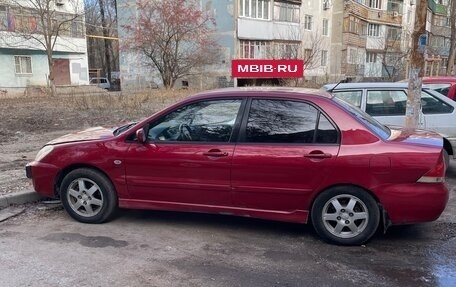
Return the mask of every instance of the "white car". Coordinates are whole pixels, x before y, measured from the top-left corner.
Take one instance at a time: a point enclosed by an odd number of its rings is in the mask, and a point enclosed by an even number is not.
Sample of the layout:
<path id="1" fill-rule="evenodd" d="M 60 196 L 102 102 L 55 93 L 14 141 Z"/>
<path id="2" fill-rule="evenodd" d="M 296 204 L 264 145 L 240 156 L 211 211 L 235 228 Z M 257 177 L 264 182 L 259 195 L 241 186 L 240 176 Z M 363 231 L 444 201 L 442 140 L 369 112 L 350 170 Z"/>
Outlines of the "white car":
<path id="1" fill-rule="evenodd" d="M 405 115 L 407 96 L 408 83 L 394 83 L 390 82 L 384 83 L 381 82 L 377 83 L 373 82 L 371 83 L 352 83 L 330 84 L 323 86 L 325 90 L 331 92 L 337 97 L 358 107 L 375 118 L 380 122 L 386 125 L 405 126 Z M 446 152 L 454 158 L 456 158 L 456 102 L 441 94 L 423 85 L 421 96 L 421 105 L 419 128 L 437 132 L 444 137 L 444 147 Z"/>
<path id="2" fill-rule="evenodd" d="M 111 87 L 110 83 L 108 79 L 103 77 L 95 77 L 90 79 L 90 85 L 95 85 L 99 87 L 104 89 L 109 90 Z"/>

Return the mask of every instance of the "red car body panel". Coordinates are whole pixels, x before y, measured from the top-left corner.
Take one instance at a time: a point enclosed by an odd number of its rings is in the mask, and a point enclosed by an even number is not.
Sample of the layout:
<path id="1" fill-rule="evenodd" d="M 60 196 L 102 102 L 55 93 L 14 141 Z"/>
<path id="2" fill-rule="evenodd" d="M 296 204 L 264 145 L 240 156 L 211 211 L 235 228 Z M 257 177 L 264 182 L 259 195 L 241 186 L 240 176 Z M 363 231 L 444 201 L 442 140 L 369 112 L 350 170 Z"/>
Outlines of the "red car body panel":
<path id="1" fill-rule="evenodd" d="M 58 196 L 58 188 L 63 175 L 69 170 L 79 167 L 91 167 L 104 173 L 112 182 L 117 192 L 120 207 L 131 208 L 219 213 L 295 222 L 307 222 L 309 211 L 316 196 L 327 188 L 339 185 L 351 185 L 360 187 L 372 194 L 388 214 L 393 224 L 421 222 L 435 220 L 442 212 L 448 200 L 448 191 L 444 183 L 417 183 L 419 179 L 439 163 L 443 142 L 441 137 L 434 133 L 422 131 L 407 132 L 399 131 L 388 140 L 381 139 L 365 125 L 332 100 L 327 93 L 315 91 L 244 91 L 227 89 L 220 92 L 208 92 L 176 104 L 146 119 L 120 135 L 114 136 L 112 130 L 99 128 L 56 139 L 50 143 L 55 149 L 41 160 L 29 164 L 35 189 L 38 193 L 50 197 Z M 208 99 L 239 98 L 247 99 L 253 97 L 305 100 L 320 108 L 337 126 L 340 141 L 336 144 L 263 144 L 245 143 L 234 140 L 228 143 L 164 142 L 139 143 L 129 139 L 134 132 L 153 120 L 187 103 Z M 327 155 L 323 158 L 314 158 L 308 154 L 321 153 Z"/>

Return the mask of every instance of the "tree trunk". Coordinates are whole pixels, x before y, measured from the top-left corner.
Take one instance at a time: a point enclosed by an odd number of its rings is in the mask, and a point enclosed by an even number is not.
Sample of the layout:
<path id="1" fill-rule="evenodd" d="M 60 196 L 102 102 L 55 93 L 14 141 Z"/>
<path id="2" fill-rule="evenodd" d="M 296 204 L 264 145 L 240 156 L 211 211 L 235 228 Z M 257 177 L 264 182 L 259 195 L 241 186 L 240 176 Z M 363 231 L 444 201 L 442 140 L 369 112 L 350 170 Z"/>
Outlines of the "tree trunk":
<path id="1" fill-rule="evenodd" d="M 452 75 L 453 73 L 454 68 L 454 64 L 456 57 L 456 0 L 451 0 L 449 4 L 450 10 L 450 23 L 451 28 L 450 43 L 450 48 L 449 55 L 446 72 L 446 75 Z"/>
<path id="2" fill-rule="evenodd" d="M 105 28 L 107 28 L 107 26 L 104 9 L 104 5 L 103 0 L 99 0 L 100 12 L 103 33 L 104 39 L 104 49 L 107 75 L 106 76 L 109 82 L 111 82 L 111 67 L 110 44 L 110 40 L 106 38 L 109 37 L 109 31 Z"/>
<path id="3" fill-rule="evenodd" d="M 421 111 L 421 100 L 422 78 L 424 74 L 424 46 L 420 48 L 419 44 L 420 36 L 426 33 L 425 29 L 427 9 L 427 0 L 419 0 L 416 7 L 415 18 L 414 31 L 412 35 L 412 49 L 410 59 L 410 66 L 408 88 L 407 104 L 406 108 L 405 127 L 408 129 L 415 129 L 418 127 Z"/>
<path id="4" fill-rule="evenodd" d="M 49 70 L 48 81 L 48 86 L 50 93 L 50 94 L 52 97 L 56 96 L 56 88 L 54 78 L 54 69 L 53 71 L 54 63 L 52 57 L 52 51 L 50 54 L 49 52 L 47 56 L 48 60 L 48 66 Z"/>

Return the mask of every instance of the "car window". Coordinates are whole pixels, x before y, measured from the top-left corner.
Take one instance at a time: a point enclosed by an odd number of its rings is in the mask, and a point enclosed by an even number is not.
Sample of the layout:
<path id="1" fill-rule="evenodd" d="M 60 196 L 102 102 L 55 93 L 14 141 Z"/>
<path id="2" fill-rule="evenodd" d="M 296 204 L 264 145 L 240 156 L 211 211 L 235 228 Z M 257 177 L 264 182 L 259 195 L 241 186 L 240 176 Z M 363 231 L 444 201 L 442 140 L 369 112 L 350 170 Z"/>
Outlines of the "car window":
<path id="1" fill-rule="evenodd" d="M 308 103 L 285 100 L 258 100 L 252 100 L 247 122 L 245 138 L 245 142 L 268 143 L 338 143 L 338 132 L 331 122 L 317 109 Z"/>
<path id="2" fill-rule="evenodd" d="M 194 103 L 181 107 L 149 125 L 148 140 L 153 141 L 185 141 L 208 142 L 229 142 L 239 110 L 242 100 L 213 100 Z"/>
<path id="3" fill-rule="evenodd" d="M 368 114 L 360 109 L 336 97 L 332 99 L 343 107 L 343 108 L 354 116 L 381 138 L 385 140 L 389 138 L 392 132 L 387 127 L 383 125 L 373 118 Z"/>
<path id="4" fill-rule="evenodd" d="M 445 84 L 435 83 L 433 84 L 425 84 L 426 88 L 428 88 L 440 93 L 446 96 L 448 96 L 449 91 L 451 86 L 450 84 Z"/>
<path id="5" fill-rule="evenodd" d="M 401 90 L 370 90 L 367 92 L 366 111 L 370 116 L 390 116 L 405 115 L 406 106 L 407 98 L 405 91 Z"/>
<path id="6" fill-rule="evenodd" d="M 453 107 L 437 98 L 425 91 L 422 91 L 421 96 L 421 100 L 422 110 L 423 114 L 439 114 L 452 113 L 454 109 Z"/>
<path id="7" fill-rule="evenodd" d="M 100 79 L 100 83 L 107 83 L 107 80 L 105 79 Z"/>
<path id="8" fill-rule="evenodd" d="M 333 94 L 337 97 L 355 106 L 360 107 L 361 107 L 362 91 L 360 90 L 356 90 L 354 91 L 334 91 Z"/>

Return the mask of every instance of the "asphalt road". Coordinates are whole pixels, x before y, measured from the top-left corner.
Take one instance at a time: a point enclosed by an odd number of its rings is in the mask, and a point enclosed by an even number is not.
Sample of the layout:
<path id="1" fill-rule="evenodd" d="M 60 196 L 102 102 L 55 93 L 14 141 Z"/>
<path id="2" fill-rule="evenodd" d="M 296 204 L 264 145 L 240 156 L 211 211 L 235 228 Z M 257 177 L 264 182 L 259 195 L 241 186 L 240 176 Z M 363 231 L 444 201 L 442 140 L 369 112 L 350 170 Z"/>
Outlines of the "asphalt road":
<path id="1" fill-rule="evenodd" d="M 310 226 L 215 215 L 144 211 L 121 211 L 114 220 L 106 224 L 90 225 L 75 222 L 61 209 L 43 210 L 42 205 L 28 205 L 24 213 L 0 223 L 0 286 L 7 286 L 446 286 L 456 286 L 456 188 L 456 165 L 454 162 L 448 180 L 451 189 L 450 202 L 442 217 L 436 222 L 416 225 L 391 227 L 385 235 L 378 233 L 366 246 L 352 247 L 341 247 L 327 244 L 321 241 Z"/>

